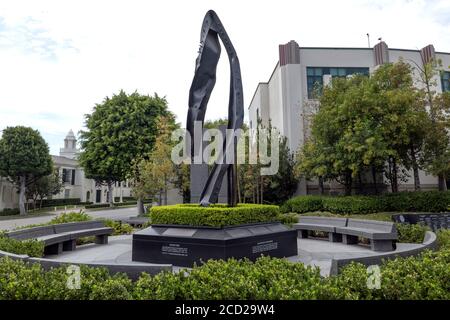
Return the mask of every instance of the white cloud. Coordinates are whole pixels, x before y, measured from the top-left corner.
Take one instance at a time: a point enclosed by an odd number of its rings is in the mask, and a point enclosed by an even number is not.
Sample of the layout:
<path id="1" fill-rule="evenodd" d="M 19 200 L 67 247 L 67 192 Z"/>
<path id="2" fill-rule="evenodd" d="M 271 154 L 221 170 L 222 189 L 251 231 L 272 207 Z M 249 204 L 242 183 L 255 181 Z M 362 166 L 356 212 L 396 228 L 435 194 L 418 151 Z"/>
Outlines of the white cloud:
<path id="1" fill-rule="evenodd" d="M 83 123 L 83 114 L 91 112 L 93 106 L 122 88 L 129 92 L 136 90 L 142 93 L 166 95 L 172 111 L 176 113 L 179 121 L 184 122 L 187 110 L 188 91 L 191 83 L 203 16 L 208 9 L 215 9 L 224 24 L 240 58 L 245 94 L 246 107 L 258 82 L 267 80 L 277 60 L 279 44 L 294 39 L 302 46 L 367 46 L 366 32 L 371 34 L 373 45 L 379 36 L 392 48 L 420 48 L 430 43 L 439 51 L 450 51 L 450 3 L 446 1 L 409 1 L 403 0 L 379 1 L 374 5 L 372 1 L 219 1 L 214 0 L 188 1 L 14 1 L 5 0 L 0 3 L 0 130 L 9 125 L 23 124 L 39 129 L 50 141 L 52 153 L 56 153 L 61 145 L 55 137 L 62 139 L 69 129 L 80 130 Z M 218 69 L 218 79 L 207 112 L 208 119 L 227 116 L 229 76 L 227 57 L 224 51 Z"/>

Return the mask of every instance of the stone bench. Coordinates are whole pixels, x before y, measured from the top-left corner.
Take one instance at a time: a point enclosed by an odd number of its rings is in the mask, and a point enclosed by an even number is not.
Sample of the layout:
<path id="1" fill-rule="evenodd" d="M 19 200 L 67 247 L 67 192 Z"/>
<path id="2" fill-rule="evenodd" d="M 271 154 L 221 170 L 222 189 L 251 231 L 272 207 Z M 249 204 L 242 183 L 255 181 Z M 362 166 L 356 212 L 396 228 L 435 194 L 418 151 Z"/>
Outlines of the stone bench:
<path id="1" fill-rule="evenodd" d="M 308 231 L 320 231 L 328 233 L 329 241 L 334 242 L 342 242 L 342 235 L 336 232 L 336 227 L 345 227 L 347 223 L 347 218 L 323 217 L 307 216 L 303 216 L 299 218 L 299 223 L 294 224 L 293 228 L 297 229 L 299 238 L 308 238 Z"/>
<path id="2" fill-rule="evenodd" d="M 19 240 L 34 239 L 44 242 L 45 248 L 45 254 L 59 254 L 63 251 L 73 251 L 76 247 L 76 240 L 84 237 L 95 236 L 95 243 L 100 244 L 108 244 L 108 236 L 114 232 L 112 228 L 105 227 L 103 221 L 86 221 L 84 222 L 75 222 L 67 223 L 23 229 L 9 232 L 6 235 L 11 238 Z"/>
<path id="3" fill-rule="evenodd" d="M 343 237 L 342 239 L 345 244 L 358 244 L 358 237 L 366 238 L 370 240 L 371 249 L 374 251 L 390 251 L 395 250 L 395 243 L 398 237 L 395 225 L 391 222 L 357 219 L 348 219 L 346 227 L 336 227 L 336 233 L 340 233 Z"/>
<path id="4" fill-rule="evenodd" d="M 395 243 L 398 236 L 394 223 L 381 221 L 342 218 L 326 217 L 305 216 L 299 218 L 299 223 L 294 224 L 293 228 L 297 230 L 299 238 L 308 238 L 308 231 L 320 231 L 328 233 L 329 242 L 342 242 L 346 244 L 358 244 L 358 237 L 366 238 L 370 240 L 370 246 L 373 251 L 390 251 L 395 250 Z"/>

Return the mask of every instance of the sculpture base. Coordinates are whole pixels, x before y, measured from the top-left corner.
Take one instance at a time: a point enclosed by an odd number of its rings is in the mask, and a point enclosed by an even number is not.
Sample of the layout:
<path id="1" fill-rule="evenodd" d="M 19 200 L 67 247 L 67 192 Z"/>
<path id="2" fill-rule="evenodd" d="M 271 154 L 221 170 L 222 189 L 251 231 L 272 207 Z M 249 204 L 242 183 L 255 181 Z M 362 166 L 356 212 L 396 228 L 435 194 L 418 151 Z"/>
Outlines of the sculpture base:
<path id="1" fill-rule="evenodd" d="M 260 224 L 247 225 L 219 228 L 166 225 L 154 225 L 133 234 L 132 257 L 133 261 L 167 264 L 172 264 L 176 266 L 191 267 L 196 263 L 198 265 L 210 259 L 223 259 L 234 258 L 238 259 L 247 258 L 253 261 L 262 255 L 266 255 L 274 257 L 285 257 L 297 255 L 297 231 L 288 228 L 280 223 L 266 223 Z"/>

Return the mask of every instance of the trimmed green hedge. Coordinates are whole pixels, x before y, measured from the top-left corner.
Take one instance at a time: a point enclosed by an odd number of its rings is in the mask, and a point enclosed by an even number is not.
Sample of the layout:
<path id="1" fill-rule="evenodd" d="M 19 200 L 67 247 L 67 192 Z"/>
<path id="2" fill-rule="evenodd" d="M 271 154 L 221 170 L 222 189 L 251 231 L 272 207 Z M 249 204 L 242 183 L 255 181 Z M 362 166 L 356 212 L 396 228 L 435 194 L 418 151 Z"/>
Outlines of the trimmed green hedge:
<path id="1" fill-rule="evenodd" d="M 16 254 L 20 254 L 27 255 L 31 257 L 42 257 L 44 253 L 44 244 L 42 241 L 38 241 L 34 239 L 30 240 L 20 240 L 12 239 L 7 237 L 0 233 L 0 250 L 3 251 Z"/>
<path id="2" fill-rule="evenodd" d="M 55 268 L 45 272 L 39 264 L 30 264 L 5 258 L 0 258 L 0 299 L 67 299 L 73 300 L 102 299 L 112 299 L 116 300 L 127 299 L 224 299 L 264 300 L 271 299 L 390 299 L 394 300 L 407 299 L 450 299 L 450 249 L 444 249 L 437 252 L 428 251 L 417 257 L 401 258 L 384 262 L 380 265 L 381 273 L 381 289 L 369 289 L 367 285 L 368 275 L 366 266 L 354 263 L 344 267 L 338 276 L 321 277 L 318 268 L 307 267 L 300 263 L 292 263 L 284 259 L 262 257 L 255 262 L 230 260 L 226 261 L 217 261 L 211 260 L 202 266 L 176 273 L 163 272 L 153 276 L 144 273 L 135 283 L 122 274 L 110 275 L 106 269 L 81 266 L 81 288 L 77 290 L 69 289 L 66 284 L 69 275 L 64 267 Z"/>
<path id="3" fill-rule="evenodd" d="M 180 205 L 157 206 L 150 208 L 150 214 L 151 220 L 153 224 L 174 224 L 179 225 L 202 226 L 221 227 L 234 225 L 255 223 L 276 221 L 279 214 L 279 207 L 274 205 L 239 204 L 237 207 L 229 207 L 223 204 L 218 204 L 207 207 L 202 207 L 197 204 L 178 204 Z"/>
<path id="4" fill-rule="evenodd" d="M 73 205 L 78 205 L 81 203 L 81 199 L 79 198 L 64 198 L 62 199 L 46 199 L 42 200 L 42 207 L 52 207 L 56 206 Z"/>
<path id="5" fill-rule="evenodd" d="M 364 214 L 380 212 L 443 212 L 447 211 L 450 204 L 450 192 L 430 191 L 424 192 L 403 192 L 392 194 L 386 194 L 378 196 L 301 196 L 293 198 L 285 202 L 281 208 L 282 212 L 292 212 L 301 213 L 319 211 L 327 211 L 338 214 Z"/>
<path id="6" fill-rule="evenodd" d="M 0 212 L 0 216 L 5 216 L 18 215 L 20 214 L 20 210 L 17 208 L 6 208 L 1 211 Z"/>

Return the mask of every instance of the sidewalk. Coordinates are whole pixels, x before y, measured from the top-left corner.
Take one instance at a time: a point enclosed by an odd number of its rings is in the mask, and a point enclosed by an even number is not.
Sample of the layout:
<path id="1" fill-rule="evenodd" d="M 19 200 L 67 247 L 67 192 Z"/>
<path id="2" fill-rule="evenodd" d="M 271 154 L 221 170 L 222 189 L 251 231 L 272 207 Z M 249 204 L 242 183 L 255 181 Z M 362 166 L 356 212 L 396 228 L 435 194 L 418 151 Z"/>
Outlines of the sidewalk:
<path id="1" fill-rule="evenodd" d="M 37 224 L 44 223 L 48 222 L 56 216 L 62 214 L 65 210 L 59 210 L 57 211 L 50 211 L 48 216 L 43 216 L 24 218 L 4 220 L 0 221 L 0 230 L 10 230 L 15 228 L 32 224 Z M 95 219 L 102 218 L 106 218 L 113 219 L 133 217 L 138 215 L 137 208 L 135 207 L 128 208 L 110 209 L 95 211 L 83 210 Z M 75 211 L 79 211 L 81 209 L 68 209 L 67 212 Z"/>

